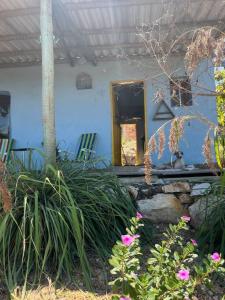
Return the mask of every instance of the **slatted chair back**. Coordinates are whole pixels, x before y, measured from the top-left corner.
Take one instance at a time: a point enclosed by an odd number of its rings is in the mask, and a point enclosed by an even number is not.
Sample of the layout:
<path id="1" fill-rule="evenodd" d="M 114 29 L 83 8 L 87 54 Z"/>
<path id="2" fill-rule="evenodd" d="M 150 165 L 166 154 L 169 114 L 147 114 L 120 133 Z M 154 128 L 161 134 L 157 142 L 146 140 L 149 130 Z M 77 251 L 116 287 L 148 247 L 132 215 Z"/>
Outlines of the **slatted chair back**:
<path id="1" fill-rule="evenodd" d="M 12 139 L 0 139 L 0 160 L 5 163 L 7 163 L 10 159 L 11 152 L 14 140 Z"/>
<path id="2" fill-rule="evenodd" d="M 79 148 L 77 153 L 76 160 L 80 161 L 89 160 L 91 156 L 93 148 L 95 143 L 96 137 L 96 133 L 84 133 L 86 134 L 82 134 L 81 137 Z"/>

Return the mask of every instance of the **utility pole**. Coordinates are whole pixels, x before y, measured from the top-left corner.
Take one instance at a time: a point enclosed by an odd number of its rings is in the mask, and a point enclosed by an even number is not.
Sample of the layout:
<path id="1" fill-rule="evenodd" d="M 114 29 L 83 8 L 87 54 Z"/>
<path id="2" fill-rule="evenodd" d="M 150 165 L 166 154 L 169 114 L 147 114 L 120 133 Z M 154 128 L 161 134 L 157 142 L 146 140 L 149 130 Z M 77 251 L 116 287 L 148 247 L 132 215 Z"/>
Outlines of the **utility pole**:
<path id="1" fill-rule="evenodd" d="M 40 22 L 41 36 L 42 58 L 42 111 L 43 133 L 43 138 L 45 154 L 45 164 L 56 164 L 56 143 L 55 120 L 55 112 L 54 89 L 54 39 L 53 32 L 52 9 L 52 0 L 40 0 Z"/>

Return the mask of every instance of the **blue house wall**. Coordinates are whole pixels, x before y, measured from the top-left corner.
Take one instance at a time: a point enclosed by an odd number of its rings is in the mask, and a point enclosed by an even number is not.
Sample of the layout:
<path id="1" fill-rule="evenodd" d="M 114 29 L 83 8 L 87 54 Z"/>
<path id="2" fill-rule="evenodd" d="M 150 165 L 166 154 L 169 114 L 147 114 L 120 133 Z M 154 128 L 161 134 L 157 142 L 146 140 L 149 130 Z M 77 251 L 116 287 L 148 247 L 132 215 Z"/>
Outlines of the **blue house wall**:
<path id="1" fill-rule="evenodd" d="M 153 100 L 156 92 L 159 87 L 163 89 L 166 102 L 170 105 L 170 90 L 168 78 L 164 75 L 159 75 L 161 72 L 157 66 L 149 59 L 131 62 L 127 61 L 109 62 L 101 62 L 97 66 L 93 66 L 86 64 L 76 66 L 73 68 L 68 65 L 56 65 L 55 70 L 56 127 L 57 141 L 63 149 L 75 153 L 77 148 L 80 135 L 86 132 L 97 132 L 98 136 L 96 143 L 96 149 L 97 155 L 103 158 L 110 163 L 112 159 L 112 110 L 110 94 L 110 82 L 121 80 L 145 80 L 147 100 L 147 115 L 148 137 L 155 132 L 156 129 L 162 125 L 162 121 L 153 121 L 153 117 L 157 107 Z M 2 69 L 0 73 L 0 91 L 8 91 L 11 96 L 11 135 L 16 141 L 15 147 L 35 147 L 40 148 L 43 140 L 42 133 L 41 108 L 41 66 L 22 68 Z M 204 159 L 201 154 L 202 150 L 202 142 L 207 131 L 207 127 L 195 121 L 190 121 L 185 127 L 185 135 L 181 147 L 185 155 L 185 159 L 186 163 L 202 163 Z M 197 114 L 202 115 L 208 118 L 212 121 L 216 122 L 216 101 L 214 97 L 196 96 L 193 100 L 193 106 L 189 107 L 172 108 L 175 115 Z M 206 87 L 211 90 L 214 90 L 215 84 L 212 73 L 203 71 L 207 63 L 203 63 L 197 71 L 198 77 L 198 85 Z M 77 90 L 76 85 L 76 76 L 81 72 L 85 72 L 91 75 L 93 79 L 93 88 L 89 90 Z M 184 75 L 183 58 L 172 58 L 171 63 L 180 75 Z M 170 161 L 170 154 L 167 148 L 160 162 L 166 162 Z M 191 90 L 195 91 L 196 89 L 193 85 Z M 155 158 L 153 163 L 159 163 Z"/>

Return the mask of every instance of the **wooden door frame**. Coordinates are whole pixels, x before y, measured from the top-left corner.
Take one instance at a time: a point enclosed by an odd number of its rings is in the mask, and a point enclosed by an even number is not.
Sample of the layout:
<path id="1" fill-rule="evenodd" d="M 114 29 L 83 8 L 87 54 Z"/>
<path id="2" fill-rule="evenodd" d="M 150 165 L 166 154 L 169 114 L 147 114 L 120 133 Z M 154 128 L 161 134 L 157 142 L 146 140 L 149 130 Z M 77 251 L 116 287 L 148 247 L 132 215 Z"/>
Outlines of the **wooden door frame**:
<path id="1" fill-rule="evenodd" d="M 145 123 L 144 121 L 145 127 L 145 149 L 148 142 L 148 122 L 147 115 L 148 117 L 147 108 L 147 90 L 146 81 L 144 80 L 116 80 L 110 82 L 110 91 L 111 111 L 111 119 L 112 133 L 111 137 L 112 145 L 112 164 L 114 167 L 116 159 L 115 154 L 115 142 L 114 137 L 115 127 L 114 123 L 115 111 L 115 106 L 113 89 L 113 85 L 123 83 L 127 83 L 127 85 L 134 83 L 143 83 L 144 93 L 144 113 Z"/>

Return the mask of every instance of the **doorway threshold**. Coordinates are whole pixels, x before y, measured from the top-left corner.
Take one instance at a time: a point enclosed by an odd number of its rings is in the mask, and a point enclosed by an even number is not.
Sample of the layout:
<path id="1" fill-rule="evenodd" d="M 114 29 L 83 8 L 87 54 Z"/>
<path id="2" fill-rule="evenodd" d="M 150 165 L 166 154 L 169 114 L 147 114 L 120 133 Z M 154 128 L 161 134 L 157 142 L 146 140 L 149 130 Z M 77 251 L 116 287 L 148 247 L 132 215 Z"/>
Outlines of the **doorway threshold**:
<path id="1" fill-rule="evenodd" d="M 113 168 L 113 172 L 118 176 L 144 176 L 144 166 L 114 166 Z"/>
<path id="2" fill-rule="evenodd" d="M 152 171 L 152 175 L 157 177 L 160 178 L 178 178 L 193 177 L 212 176 L 216 176 L 220 174 L 219 170 L 213 170 L 206 168 L 207 169 L 198 168 L 191 170 L 171 169 L 167 169 L 163 170 L 153 169 Z M 120 177 L 127 176 L 133 177 L 134 176 L 138 177 L 139 176 L 143 176 L 145 175 L 144 166 L 114 166 L 112 170 L 116 175 Z"/>

